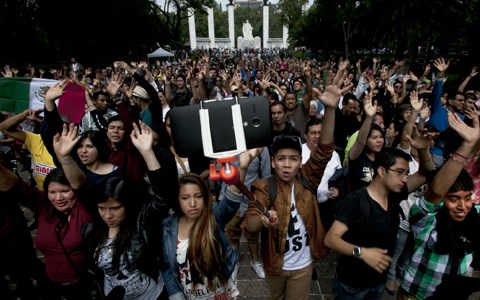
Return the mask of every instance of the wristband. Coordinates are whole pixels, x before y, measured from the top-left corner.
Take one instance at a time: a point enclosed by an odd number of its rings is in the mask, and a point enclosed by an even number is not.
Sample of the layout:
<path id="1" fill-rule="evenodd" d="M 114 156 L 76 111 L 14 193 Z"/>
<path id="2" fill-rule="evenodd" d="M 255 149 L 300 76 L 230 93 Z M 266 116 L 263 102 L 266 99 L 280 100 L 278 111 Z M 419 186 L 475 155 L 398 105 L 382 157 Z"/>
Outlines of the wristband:
<path id="1" fill-rule="evenodd" d="M 465 166 L 467 162 L 468 161 L 462 161 L 457 158 L 454 154 L 453 152 L 451 155 L 450 153 L 450 158 L 455 162 L 461 164 Z"/>
<path id="2" fill-rule="evenodd" d="M 466 160 L 470 159 L 469 158 L 459 153 L 455 152 L 454 151 L 453 155 L 459 156 L 465 159 Z"/>

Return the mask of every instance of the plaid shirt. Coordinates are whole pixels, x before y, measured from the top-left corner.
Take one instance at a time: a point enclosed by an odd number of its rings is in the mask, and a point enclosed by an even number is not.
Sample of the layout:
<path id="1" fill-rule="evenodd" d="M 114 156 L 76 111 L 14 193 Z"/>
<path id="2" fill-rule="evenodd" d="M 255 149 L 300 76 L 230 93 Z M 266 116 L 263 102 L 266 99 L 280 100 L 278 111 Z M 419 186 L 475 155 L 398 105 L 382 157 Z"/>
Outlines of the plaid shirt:
<path id="1" fill-rule="evenodd" d="M 435 205 L 427 201 L 423 198 L 418 198 L 410 211 L 410 220 L 419 220 L 410 224 L 411 230 L 414 234 L 414 252 L 408 265 L 404 272 L 403 280 L 401 285 L 405 290 L 419 299 L 423 299 L 432 295 L 437 287 L 442 281 L 443 275 L 450 273 L 451 264 L 448 253 L 443 255 L 434 252 L 434 246 L 437 241 L 436 218 L 434 218 L 442 205 Z M 466 253 L 459 263 L 459 275 L 472 277 L 473 268 L 470 266 L 473 259 L 473 253 Z M 480 214 L 480 205 L 475 205 L 471 208 Z"/>

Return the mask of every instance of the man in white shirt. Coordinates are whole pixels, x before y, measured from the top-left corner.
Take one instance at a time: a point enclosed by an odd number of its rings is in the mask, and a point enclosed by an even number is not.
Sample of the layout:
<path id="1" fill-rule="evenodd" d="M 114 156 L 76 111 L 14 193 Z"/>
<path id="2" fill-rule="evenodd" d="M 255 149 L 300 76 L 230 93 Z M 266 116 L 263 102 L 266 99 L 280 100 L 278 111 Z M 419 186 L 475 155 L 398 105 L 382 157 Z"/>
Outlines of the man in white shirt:
<path id="1" fill-rule="evenodd" d="M 335 173 L 338 170 L 342 168 L 341 160 L 338 154 L 334 151 L 330 160 L 327 165 L 320 183 L 317 189 L 317 200 L 320 205 L 319 205 L 322 222 L 327 229 L 330 227 L 333 222 L 333 203 L 328 203 L 327 200 L 334 200 L 338 198 L 340 194 L 339 188 L 335 187 L 329 188 L 329 181 Z M 310 153 L 317 147 L 318 140 L 320 136 L 322 128 L 322 120 L 315 118 L 308 121 L 305 127 L 304 136 L 306 143 L 302 144 L 302 165 L 305 164 L 310 157 Z"/>

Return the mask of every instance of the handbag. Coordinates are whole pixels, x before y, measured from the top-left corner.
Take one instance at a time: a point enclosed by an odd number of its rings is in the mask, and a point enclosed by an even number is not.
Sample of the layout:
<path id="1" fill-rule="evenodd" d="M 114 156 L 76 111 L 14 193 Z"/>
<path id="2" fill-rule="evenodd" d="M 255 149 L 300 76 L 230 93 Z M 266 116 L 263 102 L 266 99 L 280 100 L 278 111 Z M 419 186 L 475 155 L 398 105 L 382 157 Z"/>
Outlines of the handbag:
<path id="1" fill-rule="evenodd" d="M 83 278 L 86 276 L 80 272 L 77 267 L 74 263 L 64 245 L 62 240 L 61 233 L 66 224 L 65 222 L 60 221 L 57 225 L 55 229 L 57 240 L 59 243 L 61 247 L 64 254 L 72 267 L 79 278 Z M 94 279 L 95 283 L 98 289 L 100 297 L 100 299 L 105 300 L 107 299 L 103 293 L 103 289 L 97 279 Z"/>

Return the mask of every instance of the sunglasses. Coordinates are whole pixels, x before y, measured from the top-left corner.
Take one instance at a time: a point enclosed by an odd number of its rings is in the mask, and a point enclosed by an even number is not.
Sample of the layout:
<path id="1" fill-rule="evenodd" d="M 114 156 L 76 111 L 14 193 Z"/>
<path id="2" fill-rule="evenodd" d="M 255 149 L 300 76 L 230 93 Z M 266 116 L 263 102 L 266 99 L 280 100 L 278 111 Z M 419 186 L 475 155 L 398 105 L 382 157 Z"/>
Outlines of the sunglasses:
<path id="1" fill-rule="evenodd" d="M 277 135 L 279 136 L 275 136 L 273 140 L 273 144 L 284 141 L 288 141 L 296 143 L 298 143 L 300 147 L 302 146 L 302 142 L 300 137 L 292 135 Z"/>

